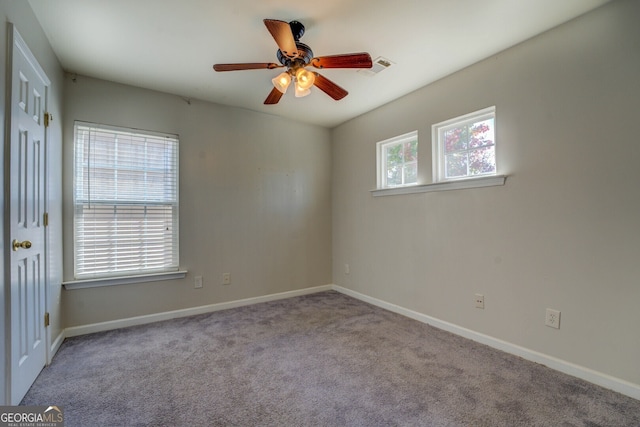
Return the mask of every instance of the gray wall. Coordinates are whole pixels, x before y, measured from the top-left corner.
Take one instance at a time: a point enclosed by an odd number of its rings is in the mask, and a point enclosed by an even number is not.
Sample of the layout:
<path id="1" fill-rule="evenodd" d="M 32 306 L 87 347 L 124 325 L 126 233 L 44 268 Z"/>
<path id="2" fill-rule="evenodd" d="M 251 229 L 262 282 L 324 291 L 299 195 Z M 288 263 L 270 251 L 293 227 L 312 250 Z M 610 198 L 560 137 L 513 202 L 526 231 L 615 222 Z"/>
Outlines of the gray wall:
<path id="1" fill-rule="evenodd" d="M 640 225 L 640 147 L 638 141 L 640 54 L 640 1 L 617 1 L 333 129 L 333 269 L 334 283 L 362 293 L 481 333 L 640 385 L 640 340 L 637 329 L 640 324 Z M 431 124 L 492 105 L 497 107 L 498 172 L 509 175 L 505 186 L 375 198 L 369 193 L 376 185 L 376 141 L 418 129 L 420 173 L 423 184 L 431 181 Z M 561 309 L 561 330 L 544 327 L 545 308 Z M 474 293 L 484 293 L 486 310 L 474 308 Z M 350 275 L 344 273 L 344 263 L 350 264 Z"/>
<path id="2" fill-rule="evenodd" d="M 50 199 L 48 210 L 50 214 L 49 240 L 48 249 L 50 262 L 48 266 L 49 282 L 49 294 L 48 309 L 51 314 L 51 324 L 48 330 L 54 340 L 62 331 L 59 307 L 61 290 L 62 268 L 61 247 L 62 241 L 61 218 L 62 214 L 61 199 L 61 150 L 62 130 L 60 119 L 62 108 L 62 99 L 63 73 L 58 61 L 35 17 L 26 1 L 0 0 L 0 14 L 3 24 L 0 30 L 0 111 L 0 123 L 3 140 L 5 135 L 6 106 L 7 52 L 8 23 L 14 24 L 51 81 L 48 102 L 48 110 L 54 115 L 54 120 L 49 129 L 49 139 L 47 189 Z M 7 335 L 5 329 L 8 313 L 5 309 L 5 299 L 8 295 L 9 284 L 5 277 L 4 262 L 0 262 L 0 274 L 3 286 L 0 295 L 0 318 L 2 322 L 0 329 L 0 377 L 2 386 L 0 390 L 0 403 L 6 402 L 6 362 L 5 355 Z M 4 182 L 5 165 L 4 150 L 0 154 L 0 178 L 5 196 L 7 195 Z M 0 245 L 3 261 L 9 256 L 6 250 L 8 237 L 0 233 Z M 3 206 L 0 210 L 0 224 L 4 224 L 4 205 L 5 201 L 3 196 Z"/>
<path id="3" fill-rule="evenodd" d="M 80 120 L 180 134 L 180 266 L 190 272 L 186 279 L 127 285 L 64 291 L 63 308 L 67 327 L 205 305 L 323 285 L 331 284 L 331 157 L 330 131 L 323 128 L 295 123 L 273 116 L 196 101 L 187 102 L 180 97 L 79 76 L 65 81 L 64 161 L 65 280 L 73 276 L 73 212 L 72 208 L 73 120 Z M 196 290 L 193 283 L 195 275 L 203 275 L 204 287 Z M 221 275 L 230 272 L 232 285 L 221 286 Z"/>

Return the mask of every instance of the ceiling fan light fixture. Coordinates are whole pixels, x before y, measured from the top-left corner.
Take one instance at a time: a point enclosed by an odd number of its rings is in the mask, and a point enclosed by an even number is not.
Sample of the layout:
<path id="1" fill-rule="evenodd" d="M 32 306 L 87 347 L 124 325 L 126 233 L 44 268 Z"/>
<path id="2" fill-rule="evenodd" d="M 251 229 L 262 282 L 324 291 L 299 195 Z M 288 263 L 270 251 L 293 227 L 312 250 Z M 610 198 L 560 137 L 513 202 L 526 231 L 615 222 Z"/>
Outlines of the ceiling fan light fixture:
<path id="1" fill-rule="evenodd" d="M 310 89 L 313 85 L 315 81 L 315 74 L 303 68 L 299 68 L 295 73 L 296 79 L 296 85 L 302 90 L 306 90 Z"/>
<path id="2" fill-rule="evenodd" d="M 273 79 L 272 78 L 272 82 L 275 88 L 279 91 L 284 94 L 291 83 L 291 77 L 288 72 L 283 72 Z"/>

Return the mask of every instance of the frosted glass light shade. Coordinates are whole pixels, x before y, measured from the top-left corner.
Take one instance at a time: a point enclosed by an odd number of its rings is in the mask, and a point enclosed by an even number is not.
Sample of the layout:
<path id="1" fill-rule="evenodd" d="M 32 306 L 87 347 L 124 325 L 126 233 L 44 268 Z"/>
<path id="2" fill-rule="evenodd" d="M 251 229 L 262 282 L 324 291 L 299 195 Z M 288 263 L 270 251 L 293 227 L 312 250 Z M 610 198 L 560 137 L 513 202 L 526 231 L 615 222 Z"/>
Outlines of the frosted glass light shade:
<path id="1" fill-rule="evenodd" d="M 297 84 L 301 90 L 310 89 L 313 85 L 315 81 L 315 74 L 303 68 L 301 68 L 296 71 L 296 80 Z"/>
<path id="2" fill-rule="evenodd" d="M 289 86 L 291 82 L 291 77 L 287 72 L 283 72 L 273 79 L 272 80 L 274 87 L 282 93 L 284 94 Z"/>
<path id="3" fill-rule="evenodd" d="M 299 84 L 296 82 L 295 86 L 294 84 L 295 92 L 295 97 L 302 97 L 306 96 L 310 94 L 310 89 L 305 89 L 301 88 Z"/>

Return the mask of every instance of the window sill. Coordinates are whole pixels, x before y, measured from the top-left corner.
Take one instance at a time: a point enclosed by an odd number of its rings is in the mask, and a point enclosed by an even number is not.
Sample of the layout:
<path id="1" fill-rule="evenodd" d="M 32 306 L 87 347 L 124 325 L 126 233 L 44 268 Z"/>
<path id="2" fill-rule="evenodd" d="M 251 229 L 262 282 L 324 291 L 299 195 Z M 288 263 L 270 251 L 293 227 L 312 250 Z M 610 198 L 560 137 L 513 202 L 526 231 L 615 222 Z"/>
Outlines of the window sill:
<path id="1" fill-rule="evenodd" d="M 505 175 L 494 176 L 459 180 L 455 181 L 441 182 L 429 184 L 411 186 L 371 190 L 372 196 L 376 197 L 429 192 L 453 190 L 504 185 L 506 179 Z"/>
<path id="2" fill-rule="evenodd" d="M 133 276 L 110 277 L 94 279 L 85 279 L 62 282 L 65 289 L 70 290 L 108 286 L 138 283 L 176 279 L 181 279 L 186 277 L 187 271 L 172 271 L 152 274 Z"/>

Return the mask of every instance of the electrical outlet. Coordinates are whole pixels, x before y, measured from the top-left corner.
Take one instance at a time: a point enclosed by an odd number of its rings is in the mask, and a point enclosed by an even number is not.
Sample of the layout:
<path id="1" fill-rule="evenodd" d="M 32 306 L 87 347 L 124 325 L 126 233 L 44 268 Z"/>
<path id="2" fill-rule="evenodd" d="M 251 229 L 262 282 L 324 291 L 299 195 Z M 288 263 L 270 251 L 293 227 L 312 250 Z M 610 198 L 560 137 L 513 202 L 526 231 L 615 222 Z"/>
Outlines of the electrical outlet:
<path id="1" fill-rule="evenodd" d="M 348 264 L 344 264 L 344 271 L 346 275 L 349 275 L 350 273 L 350 265 Z"/>
<path id="2" fill-rule="evenodd" d="M 194 288 L 202 288 L 203 286 L 203 280 L 202 276 L 195 276 L 194 279 Z"/>
<path id="3" fill-rule="evenodd" d="M 484 295 L 480 294 L 475 294 L 475 307 L 477 308 L 484 309 Z"/>
<path id="4" fill-rule="evenodd" d="M 227 285 L 231 284 L 231 278 L 230 273 L 223 273 L 222 278 L 222 283 L 223 285 Z"/>
<path id="5" fill-rule="evenodd" d="M 553 309 L 547 308 L 546 311 L 545 321 L 545 325 L 556 329 L 560 329 L 560 318 L 561 312 Z"/>

